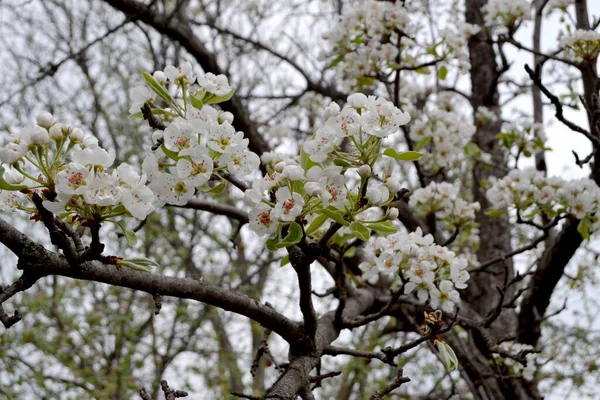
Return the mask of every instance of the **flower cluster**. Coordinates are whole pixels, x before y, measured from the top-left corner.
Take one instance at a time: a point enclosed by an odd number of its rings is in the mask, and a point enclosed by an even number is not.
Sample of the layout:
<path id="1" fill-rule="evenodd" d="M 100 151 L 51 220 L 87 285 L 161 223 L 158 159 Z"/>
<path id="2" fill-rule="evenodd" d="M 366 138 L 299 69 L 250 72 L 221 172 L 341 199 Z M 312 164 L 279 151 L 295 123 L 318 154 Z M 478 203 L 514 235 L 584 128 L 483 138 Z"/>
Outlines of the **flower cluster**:
<path id="1" fill-rule="evenodd" d="M 499 345 L 499 349 L 502 351 L 503 355 L 496 353 L 492 353 L 497 362 L 502 363 L 508 370 L 511 375 L 520 376 L 529 381 L 533 380 L 537 368 L 536 361 L 538 354 L 534 352 L 533 346 L 520 343 L 508 342 L 504 342 Z M 520 354 L 525 354 L 526 365 L 524 365 L 515 359 L 521 359 Z"/>
<path id="2" fill-rule="evenodd" d="M 275 163 L 269 159 L 274 166 L 264 178 L 253 182 L 252 188 L 245 192 L 245 202 L 254 208 L 250 211 L 250 229 L 262 236 L 272 235 L 266 244 L 275 249 L 301 239 L 302 231 L 299 223 L 311 222 L 305 231 L 309 235 L 315 233 L 329 220 L 337 221 L 353 234 L 368 241 L 369 229 L 384 229 L 387 233 L 395 231 L 386 219 L 370 221 L 351 220 L 371 207 L 379 207 L 389 203 L 400 188 L 400 183 L 383 173 L 379 180 L 371 179 L 374 175 L 373 168 L 383 154 L 398 157 L 402 156 L 393 149 L 380 150 L 382 139 L 397 132 L 400 126 L 409 122 L 410 116 L 383 99 L 358 93 L 348 97 L 348 102 L 342 109 L 334 102 L 325 109 L 325 124 L 303 144 L 300 163 L 292 161 Z M 341 141 L 346 141 L 347 145 L 342 150 Z M 356 188 L 350 184 L 353 180 L 357 182 Z"/>
<path id="3" fill-rule="evenodd" d="M 184 205 L 194 196 L 196 190 L 218 192 L 224 187 L 225 183 L 210 187 L 209 180 L 224 180 L 219 171 L 225 171 L 237 175 L 248 175 L 255 171 L 260 163 L 259 157 L 248 149 L 249 140 L 244 138 L 242 132 L 236 132 L 232 125 L 233 117 L 231 113 L 218 110 L 210 105 L 228 100 L 234 92 L 224 75 L 215 76 L 209 73 L 199 76 L 193 76 L 191 65 L 187 63 L 178 68 L 170 66 L 145 77 L 147 86 L 134 89 L 134 98 L 136 102 L 130 111 L 134 112 L 145 104 L 149 105 L 154 113 L 163 115 L 165 120 L 171 123 L 163 130 L 156 131 L 152 138 L 161 145 L 157 150 L 147 155 L 143 163 L 143 168 L 151 180 L 150 186 L 156 197 L 156 205 L 161 206 L 165 204 Z M 153 95 L 159 96 L 170 107 L 161 108 L 155 103 Z M 182 101 L 169 94 L 173 86 L 181 96 Z"/>
<path id="4" fill-rule="evenodd" d="M 451 57 L 458 61 L 458 67 L 461 72 L 467 72 L 470 67 L 469 56 L 467 48 L 468 42 L 471 37 L 479 33 L 481 29 L 478 25 L 471 24 L 464 22 L 459 22 L 456 28 L 446 28 L 440 32 L 442 39 L 438 47 L 437 52 L 441 54 L 443 58 Z"/>
<path id="5" fill-rule="evenodd" d="M 560 39 L 560 46 L 565 49 L 567 56 L 573 60 L 579 62 L 594 62 L 600 53 L 600 35 L 597 31 L 577 29 L 572 34 L 563 36 Z"/>
<path id="6" fill-rule="evenodd" d="M 597 229 L 600 224 L 596 215 L 598 210 L 600 195 L 600 188 L 590 179 L 567 180 L 557 177 L 545 177 L 542 172 L 533 169 L 513 170 L 502 179 L 491 180 L 492 185 L 488 190 L 486 194 L 492 205 L 496 210 L 501 211 L 514 206 L 524 218 L 532 218 L 536 215 L 542 213 L 551 219 L 569 214 L 581 220 L 581 227 L 580 232 L 584 236 Z"/>
<path id="7" fill-rule="evenodd" d="M 556 10 L 559 11 L 566 12 L 568 7 L 573 4 L 574 4 L 574 0 L 549 0 L 546 6 L 547 13 L 549 14 Z"/>
<path id="8" fill-rule="evenodd" d="M 108 172 L 114 161 L 114 157 L 101 147 L 95 137 L 86 134 L 80 129 L 56 122 L 50 113 L 42 112 L 36 119 L 37 124 L 25 128 L 18 134 L 10 135 L 5 144 L 0 150 L 0 161 L 9 165 L 0 181 L 0 209 L 20 209 L 35 215 L 39 213 L 38 206 L 33 201 L 34 196 L 40 196 L 44 208 L 74 223 L 110 221 L 119 216 L 129 215 L 142 220 L 153 210 L 153 193 L 146 185 L 146 175 L 141 175 L 132 167 L 125 163 Z"/>
<path id="9" fill-rule="evenodd" d="M 543 125 L 539 123 L 534 123 L 527 121 L 521 121 L 518 123 L 507 123 L 503 124 L 501 131 L 496 137 L 500 142 L 501 146 L 509 150 L 516 149 L 516 156 L 522 155 L 530 157 L 537 152 L 548 150 L 545 146 L 546 137 L 543 130 Z"/>
<path id="10" fill-rule="evenodd" d="M 411 124 L 410 137 L 414 142 L 417 150 L 426 150 L 425 155 L 420 162 L 429 167 L 432 171 L 436 171 L 440 168 L 448 167 L 460 160 L 465 156 L 463 150 L 475 132 L 476 128 L 473 124 L 467 121 L 457 113 L 437 109 L 433 109 L 426 112 L 423 117 L 416 120 Z"/>
<path id="11" fill-rule="evenodd" d="M 367 243 L 365 251 L 365 261 L 358 266 L 363 270 L 365 279 L 369 279 L 379 273 L 392 274 L 399 274 L 408 281 L 404 286 L 404 292 L 408 294 L 415 292 L 419 300 L 424 303 L 428 301 L 432 308 L 436 309 L 440 307 L 444 312 L 453 312 L 456 303 L 461 299 L 457 290 L 467 288 L 466 281 L 470 278 L 467 269 L 467 261 L 446 248 L 435 244 L 432 235 L 422 236 L 422 230 L 418 229 L 410 234 L 400 232 L 384 237 L 373 238 Z"/>
<path id="12" fill-rule="evenodd" d="M 482 10 L 485 14 L 484 20 L 486 25 L 490 27 L 506 28 L 511 29 L 515 26 L 517 22 L 525 19 L 529 19 L 531 10 L 531 7 L 528 1 L 524 0 L 490 0 L 482 8 Z"/>
<path id="13" fill-rule="evenodd" d="M 437 217 L 451 225 L 455 229 L 469 229 L 475 225 L 475 214 L 480 210 L 480 206 L 478 202 L 470 203 L 459 196 L 460 189 L 457 185 L 447 182 L 436 183 L 432 182 L 427 187 L 418 189 L 411 195 L 409 205 L 415 210 L 417 215 L 424 216 L 435 213 Z"/>
<path id="14" fill-rule="evenodd" d="M 370 86 L 375 82 L 375 78 L 392 63 L 395 62 L 398 51 L 398 32 L 406 32 L 412 29 L 409 14 L 402 5 L 389 2 L 366 1 L 359 3 L 354 7 L 345 12 L 339 24 L 323 37 L 331 43 L 333 52 L 338 57 L 333 61 L 333 65 L 340 64 L 343 74 L 356 78 L 356 86 Z M 384 36 L 389 39 L 384 43 L 380 42 Z"/>

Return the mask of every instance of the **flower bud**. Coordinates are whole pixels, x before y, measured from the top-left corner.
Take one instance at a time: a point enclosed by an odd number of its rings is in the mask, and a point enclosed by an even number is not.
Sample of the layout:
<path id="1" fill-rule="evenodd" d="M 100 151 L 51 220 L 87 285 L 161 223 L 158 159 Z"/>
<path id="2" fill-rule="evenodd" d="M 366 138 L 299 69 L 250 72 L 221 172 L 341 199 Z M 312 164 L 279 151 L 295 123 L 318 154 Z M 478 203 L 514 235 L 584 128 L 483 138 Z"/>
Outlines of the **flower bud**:
<path id="1" fill-rule="evenodd" d="M 390 178 L 386 181 L 386 185 L 390 191 L 390 192 L 395 194 L 396 193 L 401 189 L 401 185 L 399 181 L 395 178 Z"/>
<path id="2" fill-rule="evenodd" d="M 25 178 L 21 173 L 15 170 L 11 169 L 8 169 L 4 174 L 4 180 L 8 183 L 13 185 L 17 185 L 23 182 Z"/>
<path id="3" fill-rule="evenodd" d="M 50 137 L 48 131 L 38 126 L 33 126 L 25 129 L 22 134 L 22 140 L 26 143 L 32 145 L 45 145 L 50 141 Z"/>
<path id="4" fill-rule="evenodd" d="M 222 112 L 219 117 L 223 122 L 227 122 L 231 124 L 233 123 L 234 117 L 232 113 L 230 112 Z"/>
<path id="5" fill-rule="evenodd" d="M 75 142 L 79 142 L 83 141 L 84 137 L 84 133 L 82 129 L 78 128 L 74 128 L 70 133 L 69 137 L 70 137 L 71 140 Z"/>
<path id="6" fill-rule="evenodd" d="M 456 369 L 458 364 L 457 357 L 452 348 L 446 343 L 441 342 L 440 340 L 435 340 L 435 344 L 439 350 L 442 361 L 446 367 L 447 371 L 452 371 Z"/>
<path id="7" fill-rule="evenodd" d="M 274 168 L 276 172 L 282 172 L 286 166 L 284 162 L 280 162 L 276 164 Z"/>
<path id="8" fill-rule="evenodd" d="M 321 188 L 319 184 L 316 182 L 309 182 L 305 183 L 304 188 L 306 192 L 309 196 L 314 196 L 321 192 Z"/>
<path id="9" fill-rule="evenodd" d="M 58 123 L 54 123 L 49 129 L 50 138 L 54 140 L 59 140 L 63 138 L 63 128 L 62 124 Z"/>
<path id="10" fill-rule="evenodd" d="M 393 220 L 397 219 L 399 215 L 399 211 L 397 208 L 393 207 L 392 207 L 388 209 L 387 214 L 388 217 Z"/>
<path id="11" fill-rule="evenodd" d="M 154 81 L 155 79 L 158 83 L 162 84 L 166 83 L 167 79 L 163 71 L 155 71 L 153 75 Z"/>
<path id="12" fill-rule="evenodd" d="M 51 126 L 54 122 L 54 119 L 52 114 L 46 111 L 42 111 L 44 112 L 39 113 L 36 118 L 36 123 L 40 126 L 47 128 Z"/>
<path id="13" fill-rule="evenodd" d="M 368 165 L 361 165 L 358 169 L 358 174 L 363 178 L 365 178 L 370 177 L 372 172 L 370 166 Z"/>
<path id="14" fill-rule="evenodd" d="M 90 147 L 94 147 L 98 146 L 99 143 L 97 138 L 93 136 L 89 135 L 84 138 L 82 142 L 82 146 L 83 148 Z"/>
<path id="15" fill-rule="evenodd" d="M 349 96 L 348 95 L 347 101 L 349 105 L 355 108 L 362 108 L 366 106 L 367 102 L 367 96 L 362 93 L 355 93 Z"/>
<path id="16" fill-rule="evenodd" d="M 304 171 L 301 166 L 293 165 L 287 165 L 283 170 L 283 176 L 293 181 L 302 180 L 304 177 Z"/>

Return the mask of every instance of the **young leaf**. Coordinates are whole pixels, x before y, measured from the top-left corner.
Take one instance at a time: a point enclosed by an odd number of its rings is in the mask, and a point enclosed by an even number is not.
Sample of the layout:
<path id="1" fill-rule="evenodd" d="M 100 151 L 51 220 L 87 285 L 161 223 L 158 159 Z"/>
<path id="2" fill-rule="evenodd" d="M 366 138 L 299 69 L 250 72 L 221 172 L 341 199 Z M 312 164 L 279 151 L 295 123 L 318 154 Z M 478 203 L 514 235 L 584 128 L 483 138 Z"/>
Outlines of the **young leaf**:
<path id="1" fill-rule="evenodd" d="M 134 246 L 137 242 L 137 237 L 135 233 L 131 230 L 127 229 L 124 223 L 122 222 L 117 222 L 116 224 L 120 227 L 129 246 Z"/>
<path id="2" fill-rule="evenodd" d="M 429 143 L 431 141 L 431 137 L 426 137 L 422 139 L 415 143 L 414 148 L 415 151 L 419 151 L 426 147 Z"/>
<path id="3" fill-rule="evenodd" d="M 210 97 L 204 101 L 204 104 L 214 104 L 223 102 L 228 101 L 232 97 L 236 90 L 232 88 L 230 92 L 224 95 L 220 96 L 214 96 Z"/>
<path id="4" fill-rule="evenodd" d="M 328 218 L 328 216 L 324 214 L 321 214 L 315 218 L 307 228 L 306 230 L 306 234 L 309 235 L 313 233 L 319 229 L 325 222 Z"/>
<path id="5" fill-rule="evenodd" d="M 344 214 L 341 211 L 334 208 L 330 206 L 330 207 L 321 210 L 321 213 L 325 215 L 335 221 L 347 227 L 350 223 L 343 219 Z"/>
<path id="6" fill-rule="evenodd" d="M 473 142 L 470 142 L 465 146 L 464 151 L 466 155 L 472 157 L 477 158 L 481 157 L 482 154 L 480 149 L 477 144 Z"/>
<path id="7" fill-rule="evenodd" d="M 144 71 L 143 75 L 146 82 L 151 89 L 160 97 L 166 102 L 170 105 L 174 102 L 172 98 L 163 86 L 158 83 L 149 73 L 145 72 Z"/>
<path id="8" fill-rule="evenodd" d="M 496 218 L 501 216 L 507 212 L 507 209 L 505 208 L 500 209 L 496 208 L 490 208 L 484 213 L 487 215 L 493 218 Z"/>
<path id="9" fill-rule="evenodd" d="M 295 222 L 291 222 L 288 228 L 288 233 L 277 246 L 280 248 L 287 247 L 295 244 L 301 241 L 303 236 L 303 232 L 301 226 Z"/>
<path id="10" fill-rule="evenodd" d="M 444 80 L 446 77 L 448 73 L 448 70 L 446 66 L 442 65 L 439 69 L 438 72 L 438 76 L 440 80 Z"/>
<path id="11" fill-rule="evenodd" d="M 349 227 L 350 229 L 356 237 L 364 241 L 368 241 L 370 237 L 370 232 L 368 228 L 363 224 L 355 221 L 351 223 Z"/>
<path id="12" fill-rule="evenodd" d="M 587 219 L 582 219 L 579 223 L 577 227 L 577 230 L 580 234 L 584 240 L 588 240 L 590 237 L 590 227 L 588 222 Z"/>
<path id="13" fill-rule="evenodd" d="M 388 148 L 384 150 L 383 154 L 389 157 L 396 158 L 394 159 L 405 161 L 414 161 L 420 159 L 423 155 L 423 154 L 416 151 L 409 151 L 401 153 L 399 153 L 395 150 L 391 148 Z"/>
<path id="14" fill-rule="evenodd" d="M 289 254 L 285 255 L 281 260 L 280 263 L 280 267 L 282 267 L 289 263 Z"/>
<path id="15" fill-rule="evenodd" d="M 365 222 L 365 226 L 374 231 L 380 234 L 385 235 L 397 232 L 398 228 L 391 224 L 391 222 L 387 221 L 382 221 L 384 222 L 366 223 Z"/>

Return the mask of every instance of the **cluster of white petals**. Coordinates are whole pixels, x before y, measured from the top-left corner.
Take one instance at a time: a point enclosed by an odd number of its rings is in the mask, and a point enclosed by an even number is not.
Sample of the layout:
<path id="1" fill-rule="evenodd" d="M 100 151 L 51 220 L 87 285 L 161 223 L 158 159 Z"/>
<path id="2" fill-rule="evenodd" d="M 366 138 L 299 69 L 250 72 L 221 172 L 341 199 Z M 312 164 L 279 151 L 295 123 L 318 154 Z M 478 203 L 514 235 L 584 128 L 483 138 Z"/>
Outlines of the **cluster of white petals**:
<path id="1" fill-rule="evenodd" d="M 484 20 L 485 24 L 490 27 L 511 28 L 519 21 L 530 18 L 531 6 L 527 0 L 490 0 L 481 8 L 485 15 Z"/>
<path id="2" fill-rule="evenodd" d="M 568 35 L 565 35 L 561 37 L 559 42 L 561 47 L 565 50 L 566 55 L 571 59 L 578 62 L 582 62 L 584 61 L 591 62 L 595 61 L 600 53 L 600 33 L 593 30 L 586 30 L 578 29 Z"/>
<path id="3" fill-rule="evenodd" d="M 197 102 L 189 101 L 184 106 L 174 107 L 185 111 L 175 115 L 164 131 L 156 131 L 153 136 L 153 140 L 162 142 L 161 147 L 146 156 L 143 163 L 143 168 L 151 181 L 150 186 L 154 193 L 156 206 L 161 206 L 165 204 L 184 205 L 195 195 L 197 189 L 208 191 L 212 189 L 208 184 L 216 170 L 223 170 L 235 175 L 248 175 L 257 170 L 260 163 L 259 157 L 248 149 L 249 140 L 244 138 L 243 132 L 237 132 L 232 125 L 233 115 L 215 108 L 208 104 L 233 92 L 224 75 L 216 76 L 212 74 L 193 76 L 191 66 L 187 63 L 178 68 L 169 66 L 163 71 L 154 72 L 153 77 L 158 84 L 166 84 L 170 82 L 187 91 Z"/>
<path id="4" fill-rule="evenodd" d="M 464 159 L 464 148 L 474 134 L 476 129 L 474 125 L 458 113 L 437 109 L 427 110 L 423 116 L 412 123 L 410 129 L 410 138 L 417 144 L 425 142 L 423 149 L 425 156 L 419 161 L 434 171 L 444 167 L 448 167 Z"/>
<path id="5" fill-rule="evenodd" d="M 494 358 L 498 361 L 500 361 L 508 368 L 511 375 L 522 376 L 525 380 L 532 381 L 534 378 L 535 373 L 537 369 L 536 361 L 538 357 L 538 354 L 534 352 L 533 346 L 525 344 L 512 342 L 504 342 L 499 345 L 499 347 L 506 355 L 502 355 L 497 353 L 493 353 Z M 521 353 L 525 353 L 526 365 L 524 365 L 514 358 L 520 358 Z"/>
<path id="6" fill-rule="evenodd" d="M 432 308 L 436 309 L 440 308 L 446 312 L 452 312 L 460 299 L 457 289 L 463 289 L 467 287 L 466 282 L 469 278 L 466 259 L 459 257 L 453 252 L 444 247 L 434 244 L 434 238 L 430 235 L 422 236 L 422 230 L 418 229 L 411 233 L 398 232 L 385 237 L 372 238 L 367 244 L 365 250 L 365 261 L 359 264 L 365 279 L 370 279 L 380 273 L 395 275 L 401 274 L 408 281 L 404 286 L 404 292 L 408 294 L 414 293 L 423 304 L 428 301 Z"/>
<path id="7" fill-rule="evenodd" d="M 516 149 L 517 151 L 516 155 L 524 154 L 528 158 L 537 152 L 545 150 L 546 137 L 541 123 L 536 123 L 526 120 L 516 122 L 503 124 L 500 133 L 496 136 L 502 146 L 509 150 Z"/>
<path id="8" fill-rule="evenodd" d="M 427 187 L 416 189 L 410 198 L 409 204 L 415 211 L 417 215 L 423 216 L 434 214 L 439 218 L 447 222 L 456 228 L 467 228 L 474 225 L 475 218 L 475 214 L 480 210 L 480 206 L 478 202 L 471 203 L 460 197 L 460 187 L 448 182 L 432 182 Z"/>
<path id="9" fill-rule="evenodd" d="M 314 162 L 323 162 L 339 145 L 344 138 L 349 138 L 357 145 L 361 146 L 367 143 L 370 137 L 384 138 L 397 132 L 401 126 L 407 124 L 410 120 L 409 114 L 400 110 L 390 102 L 380 97 L 366 96 L 359 92 L 348 97 L 348 102 L 341 110 L 336 103 L 332 103 L 326 110 L 326 123 L 318 129 L 315 135 L 304 143 L 304 149 Z"/>
<path id="10" fill-rule="evenodd" d="M 529 218 L 541 212 L 552 218 L 559 215 L 569 214 L 579 219 L 587 219 L 590 223 L 590 230 L 596 230 L 598 224 L 596 215 L 598 210 L 600 195 L 600 189 L 591 179 L 585 178 L 574 180 L 568 180 L 558 177 L 545 177 L 543 173 L 534 169 L 526 169 L 524 170 L 513 170 L 502 179 L 495 179 L 491 181 L 492 185 L 488 190 L 486 194 L 493 207 L 497 209 L 504 209 L 513 207 L 520 211 L 524 218 Z"/>
<path id="11" fill-rule="evenodd" d="M 56 122 L 50 113 L 41 112 L 36 119 L 37 125 L 24 128 L 20 134 L 10 135 L 4 145 L 0 149 L 0 162 L 9 165 L 1 180 L 12 186 L 12 190 L 0 190 L 0 209 L 19 209 L 34 213 L 38 212 L 32 200 L 34 194 L 41 196 L 45 209 L 63 216 L 76 216 L 89 220 L 127 214 L 143 220 L 153 209 L 153 193 L 146 185 L 146 175 L 140 175 L 129 165 L 123 164 L 109 172 L 113 164 L 115 157 L 100 146 L 97 139 L 91 135 L 85 136 L 81 129 Z"/>

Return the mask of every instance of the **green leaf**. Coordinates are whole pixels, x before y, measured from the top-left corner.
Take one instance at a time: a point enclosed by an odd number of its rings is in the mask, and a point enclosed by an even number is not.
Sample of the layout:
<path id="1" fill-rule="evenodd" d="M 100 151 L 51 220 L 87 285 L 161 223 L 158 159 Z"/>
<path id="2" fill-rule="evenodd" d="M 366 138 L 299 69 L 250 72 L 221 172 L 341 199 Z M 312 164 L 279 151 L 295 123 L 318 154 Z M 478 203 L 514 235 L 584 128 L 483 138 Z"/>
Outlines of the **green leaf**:
<path id="1" fill-rule="evenodd" d="M 303 232 L 301 226 L 295 222 L 291 222 L 288 228 L 288 232 L 287 234 L 278 245 L 279 248 L 291 246 L 301 241 L 303 236 Z"/>
<path id="2" fill-rule="evenodd" d="M 368 241 L 370 237 L 370 232 L 368 228 L 363 224 L 359 222 L 355 221 L 351 223 L 349 227 L 353 234 L 358 238 L 364 241 Z"/>
<path id="3" fill-rule="evenodd" d="M 125 261 L 131 262 L 139 265 L 151 267 L 160 267 L 160 265 L 156 262 L 150 259 L 142 257 L 137 257 L 133 258 L 129 258 L 124 260 Z"/>
<path id="4" fill-rule="evenodd" d="M 345 220 L 344 221 L 344 216 L 343 212 L 331 206 L 321 210 L 320 212 L 335 221 L 345 226 L 349 226 L 349 222 Z"/>
<path id="5" fill-rule="evenodd" d="M 125 267 L 129 269 L 145 272 L 150 272 L 151 269 L 147 266 L 145 266 L 125 260 L 118 260 L 117 265 L 121 267 Z"/>
<path id="6" fill-rule="evenodd" d="M 442 43 L 440 42 L 438 43 L 433 45 L 427 48 L 427 54 L 429 54 L 437 57 L 437 47 Z"/>
<path id="7" fill-rule="evenodd" d="M 129 246 L 134 246 L 137 242 L 137 237 L 135 233 L 131 230 L 127 229 L 124 223 L 122 222 L 116 222 L 116 224 L 120 227 Z"/>
<path id="8" fill-rule="evenodd" d="M 164 141 L 161 145 L 161 148 L 165 154 L 166 155 L 170 158 L 176 161 L 177 161 L 182 157 L 179 157 L 178 153 L 170 150 L 165 147 Z"/>
<path id="9" fill-rule="evenodd" d="M 206 193 L 214 194 L 216 195 L 220 195 L 224 190 L 227 186 L 227 182 L 223 182 L 213 187 L 206 191 Z"/>
<path id="10" fill-rule="evenodd" d="M 372 77 L 368 77 L 362 76 L 361 77 L 357 77 L 356 80 L 357 86 L 365 87 L 369 87 L 374 85 L 376 82 L 376 78 Z"/>
<path id="11" fill-rule="evenodd" d="M 501 216 L 507 212 L 507 209 L 505 208 L 501 209 L 495 208 L 490 208 L 484 213 L 487 215 L 493 218 L 496 218 Z"/>
<path id="12" fill-rule="evenodd" d="M 590 237 L 590 227 L 589 223 L 586 219 L 582 219 L 579 223 L 577 227 L 577 231 L 579 232 L 583 239 L 588 240 Z"/>
<path id="13" fill-rule="evenodd" d="M 397 232 L 398 228 L 393 225 L 392 225 L 390 221 L 382 221 L 384 222 L 366 223 L 365 222 L 365 226 L 366 226 L 370 229 L 380 234 L 386 235 Z"/>
<path id="14" fill-rule="evenodd" d="M 391 148 L 388 148 L 384 150 L 383 154 L 389 157 L 396 158 L 394 159 L 405 161 L 414 161 L 420 159 L 423 155 L 423 154 L 416 151 L 409 151 L 401 153 L 399 153 L 395 150 Z"/>
<path id="15" fill-rule="evenodd" d="M 3 176 L 5 171 L 4 167 L 0 164 L 0 190 L 15 191 L 24 190 L 22 189 L 26 189 L 29 187 L 22 185 L 14 185 L 10 184 L 4 180 Z"/>
<path id="16" fill-rule="evenodd" d="M 328 216 L 324 214 L 321 214 L 316 217 L 307 228 L 306 230 L 306 234 L 309 235 L 313 233 L 319 229 L 325 222 L 328 218 Z"/>
<path id="17" fill-rule="evenodd" d="M 146 82 L 149 87 L 160 97 L 166 102 L 171 105 L 173 102 L 172 98 L 163 86 L 158 83 L 149 73 L 145 72 L 144 71 L 143 75 Z"/>
<path id="18" fill-rule="evenodd" d="M 480 149 L 477 144 L 473 142 L 470 142 L 465 146 L 464 151 L 467 156 L 478 158 L 481 157 L 482 153 Z"/>
<path id="19" fill-rule="evenodd" d="M 414 149 L 415 151 L 419 151 L 426 147 L 429 143 L 431 141 L 431 137 L 425 137 L 417 142 L 416 144 L 415 142 Z"/>
<path id="20" fill-rule="evenodd" d="M 446 77 L 448 73 L 448 68 L 447 70 L 446 66 L 442 65 L 438 70 L 438 77 L 440 80 L 444 80 Z"/>
<path id="21" fill-rule="evenodd" d="M 341 166 L 346 168 L 351 167 L 351 164 L 343 160 L 335 158 L 333 162 L 335 166 Z"/>
<path id="22" fill-rule="evenodd" d="M 280 248 L 278 247 L 279 241 L 279 230 L 278 233 L 270 238 L 266 240 L 266 246 L 269 251 L 274 252 L 278 249 Z"/>
<path id="23" fill-rule="evenodd" d="M 216 96 L 214 95 L 204 100 L 204 104 L 214 104 L 223 102 L 228 101 L 232 97 L 236 90 L 232 88 L 230 92 L 224 95 L 220 96 Z"/>
<path id="24" fill-rule="evenodd" d="M 343 61 L 344 61 L 345 55 L 346 54 L 341 54 L 332 61 L 328 68 L 332 68 L 334 67 Z"/>
<path id="25" fill-rule="evenodd" d="M 429 68 L 427 67 L 422 67 L 414 70 L 415 72 L 420 74 L 427 75 L 431 74 L 431 72 Z"/>
<path id="26" fill-rule="evenodd" d="M 281 259 L 280 263 L 280 267 L 282 267 L 289 263 L 289 254 L 287 254 Z"/>

